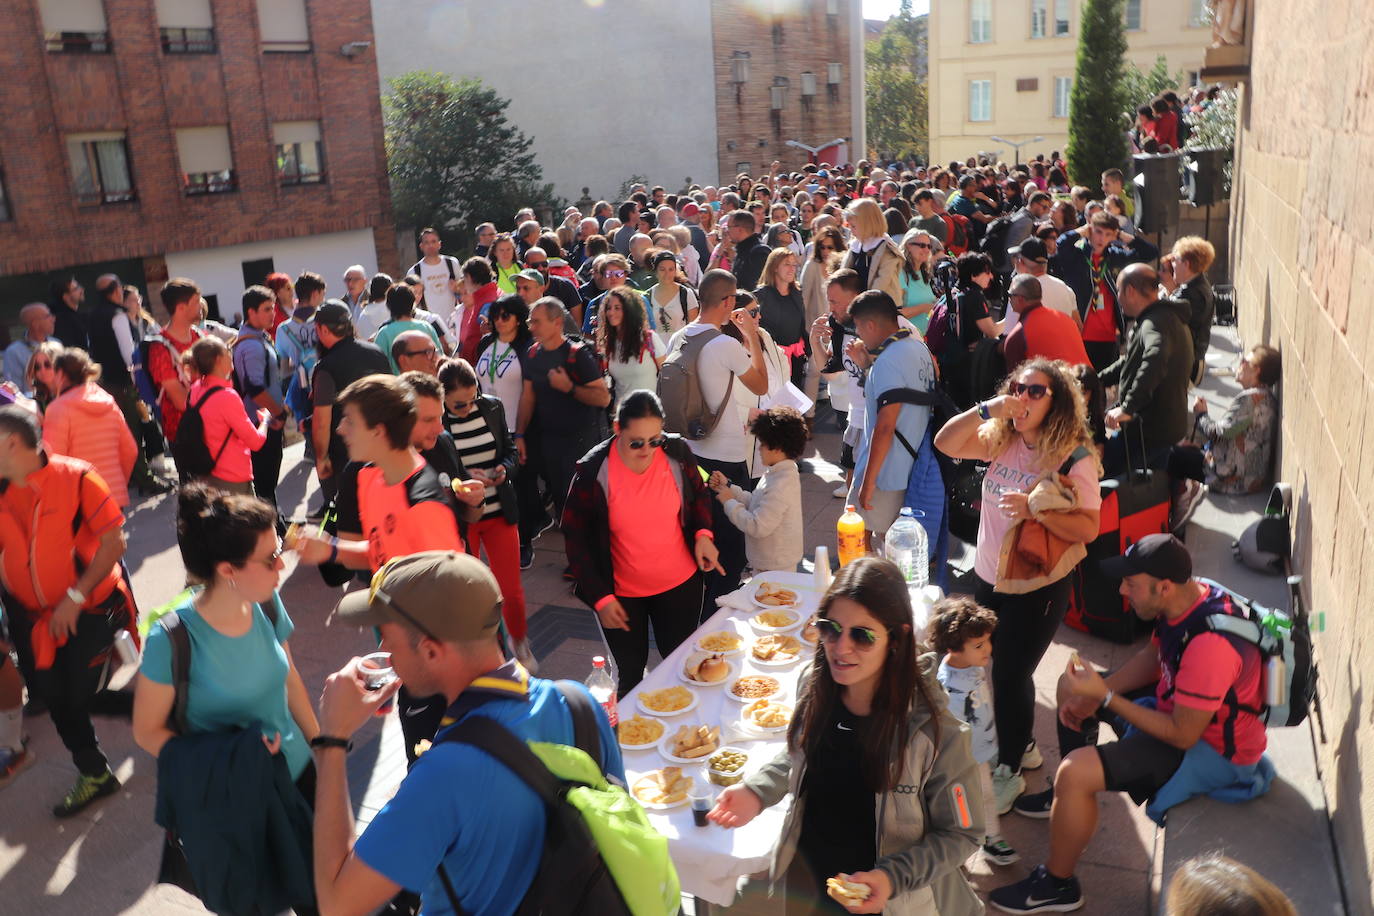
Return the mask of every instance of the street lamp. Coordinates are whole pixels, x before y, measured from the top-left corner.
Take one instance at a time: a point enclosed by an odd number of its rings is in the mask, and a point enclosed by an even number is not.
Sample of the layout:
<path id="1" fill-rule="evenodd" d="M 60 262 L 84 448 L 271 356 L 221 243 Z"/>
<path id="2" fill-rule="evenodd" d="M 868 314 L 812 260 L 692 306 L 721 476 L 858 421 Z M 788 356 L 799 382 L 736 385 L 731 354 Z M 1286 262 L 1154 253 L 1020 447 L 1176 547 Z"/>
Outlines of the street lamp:
<path id="1" fill-rule="evenodd" d="M 1018 142 L 1014 142 L 997 136 L 992 136 L 988 138 L 993 141 L 1006 144 L 1014 148 L 1015 152 L 1015 165 L 1019 165 L 1019 151 L 1021 147 L 1034 143 L 1043 142 L 1044 140 L 1043 136 L 1037 136 L 1031 139 Z"/>

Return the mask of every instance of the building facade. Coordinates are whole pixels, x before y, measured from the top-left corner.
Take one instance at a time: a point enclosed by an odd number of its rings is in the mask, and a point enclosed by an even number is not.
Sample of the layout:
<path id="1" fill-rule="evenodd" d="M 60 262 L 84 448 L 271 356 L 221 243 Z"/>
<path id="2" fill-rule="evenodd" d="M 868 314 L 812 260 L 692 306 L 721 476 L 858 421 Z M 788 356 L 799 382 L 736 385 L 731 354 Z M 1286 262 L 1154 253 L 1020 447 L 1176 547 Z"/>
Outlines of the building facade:
<path id="1" fill-rule="evenodd" d="M 672 4 L 625 0 L 530 0 L 508 10 L 456 0 L 434 0 L 421 5 L 404 0 L 372 0 L 382 92 L 390 79 L 416 69 L 480 79 L 510 103 L 507 119 L 533 140 L 534 156 L 558 194 L 572 201 L 584 196 L 612 199 L 633 174 L 676 191 L 690 182 L 706 185 L 732 179 L 742 163 L 750 170 L 766 170 L 774 159 L 792 167 L 808 161 L 804 151 L 786 144 L 789 139 L 814 147 L 841 138 L 862 149 L 862 0 L 685 0 Z"/>
<path id="2" fill-rule="evenodd" d="M 0 315 L 9 321 L 24 302 L 43 299 L 48 279 L 59 272 L 74 272 L 85 284 L 107 268 L 153 293 L 170 275 L 195 278 L 224 319 L 236 314 L 243 287 L 273 271 L 319 270 L 337 291 L 347 265 L 397 268 L 384 156 L 369 0 L 333 0 L 328 5 L 302 0 L 17 0 L 0 26 L 0 160 Z"/>
<path id="3" fill-rule="evenodd" d="M 1010 144 L 1030 141 L 1018 149 L 1021 159 L 1063 150 L 1067 144 L 1069 99 L 1074 77 L 1081 3 L 1067 0 L 932 0 L 929 17 L 929 121 L 931 161 L 940 163 L 990 152 L 1010 162 L 1019 154 Z M 1182 71 L 1188 83 L 1197 83 L 1211 32 L 1204 0 L 1127 0 L 1125 14 L 1130 60 L 1146 72 L 1164 54 L 1171 73 Z"/>

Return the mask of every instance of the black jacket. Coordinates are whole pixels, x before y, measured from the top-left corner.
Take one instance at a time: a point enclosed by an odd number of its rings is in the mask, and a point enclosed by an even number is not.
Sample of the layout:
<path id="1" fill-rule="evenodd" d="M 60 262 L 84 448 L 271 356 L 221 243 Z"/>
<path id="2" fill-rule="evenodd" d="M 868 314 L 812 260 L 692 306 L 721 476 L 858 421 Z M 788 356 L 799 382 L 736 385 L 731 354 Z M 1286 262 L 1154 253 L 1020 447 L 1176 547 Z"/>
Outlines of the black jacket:
<path id="1" fill-rule="evenodd" d="M 1085 319 L 1093 298 L 1091 256 L 1091 243 L 1074 229 L 1064 233 L 1059 237 L 1055 256 L 1050 259 L 1050 272 L 1070 286 L 1076 295 L 1080 316 Z M 1116 297 L 1116 280 L 1121 270 L 1132 263 L 1142 263 L 1158 258 L 1158 249 L 1143 237 L 1135 236 L 1128 246 L 1115 241 L 1104 250 L 1104 277 L 1109 288 Z M 1124 313 L 1118 306 L 1117 311 L 1119 330 L 1124 331 Z"/>
<path id="2" fill-rule="evenodd" d="M 90 350 L 87 322 L 88 314 L 71 309 L 62 300 L 49 306 L 54 318 L 54 330 L 52 336 L 58 339 L 64 347 L 71 348 L 75 347 Z"/>
<path id="3" fill-rule="evenodd" d="M 323 373 L 328 374 L 334 384 L 335 397 L 353 382 L 370 374 L 392 374 L 388 359 L 374 344 L 358 340 L 350 336 L 341 340 L 324 352 L 313 370 L 312 391 L 316 385 L 315 380 Z M 329 448 L 329 457 L 336 470 L 341 469 L 348 461 L 346 447 L 338 433 L 338 427 L 342 419 L 342 410 L 334 409 L 331 415 L 331 430 Z"/>
<path id="4" fill-rule="evenodd" d="M 1195 363 L 1203 361 L 1210 344 L 1211 328 L 1214 320 L 1215 306 L 1212 286 L 1205 275 L 1199 275 L 1175 289 L 1169 300 L 1186 304 L 1187 314 L 1186 320 L 1193 342 L 1193 359 Z"/>
<path id="5" fill-rule="evenodd" d="M 1121 409 L 1139 423 L 1147 451 L 1176 444 L 1189 432 L 1191 425 L 1188 397 L 1193 365 L 1193 342 L 1186 325 L 1187 304 L 1166 298 L 1147 306 L 1136 319 L 1135 326 L 1124 355 L 1100 373 L 1101 384 L 1106 387 L 1119 386 L 1119 402 Z"/>
<path id="6" fill-rule="evenodd" d="M 518 524 L 519 510 L 514 484 L 516 474 L 521 473 L 515 441 L 507 426 L 503 403 L 495 396 L 482 394 L 477 397 L 474 407 L 485 422 L 495 442 L 495 458 L 506 471 L 506 478 L 496 489 L 500 503 L 502 518 L 509 524 Z M 447 439 L 457 458 L 456 443 L 447 432 L 440 438 Z M 480 519 L 480 506 L 477 510 L 477 518 Z M 445 414 L 446 423 L 451 415 Z M 424 454 L 429 461 L 429 452 Z"/>
<path id="7" fill-rule="evenodd" d="M 279 913 L 293 906 L 313 906 L 312 809 L 291 778 L 283 755 L 270 755 L 263 744 L 261 727 L 256 723 L 241 731 L 176 737 L 165 743 L 157 760 L 156 823 L 179 837 L 199 898 L 212 912 L 240 914 Z"/>
<path id="8" fill-rule="evenodd" d="M 115 320 L 127 320 L 125 310 L 107 299 L 101 299 L 96 303 L 89 316 L 88 323 L 89 352 L 91 357 L 101 368 L 100 385 L 108 390 L 114 391 L 126 388 L 133 382 L 119 347 L 113 324 Z M 59 335 L 65 346 L 80 346 L 77 344 L 69 344 Z"/>
<path id="9" fill-rule="evenodd" d="M 770 250 L 760 239 L 759 234 L 753 234 L 737 245 L 732 270 L 737 279 L 737 289 L 753 290 L 757 287 Z"/>

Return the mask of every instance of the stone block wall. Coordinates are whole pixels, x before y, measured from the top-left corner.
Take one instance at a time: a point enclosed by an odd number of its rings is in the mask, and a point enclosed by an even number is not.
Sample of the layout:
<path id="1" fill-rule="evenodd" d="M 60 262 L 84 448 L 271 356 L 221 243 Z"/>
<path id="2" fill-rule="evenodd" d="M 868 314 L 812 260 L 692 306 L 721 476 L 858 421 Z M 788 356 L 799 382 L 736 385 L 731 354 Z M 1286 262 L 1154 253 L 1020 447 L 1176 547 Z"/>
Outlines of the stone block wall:
<path id="1" fill-rule="evenodd" d="M 1352 913 L 1371 913 L 1371 839 L 1374 831 L 1374 655 L 1374 575 L 1374 336 L 1367 296 L 1374 281 L 1374 205 L 1368 193 L 1368 176 L 1374 165 L 1374 23 L 1366 0 L 1294 0 L 1286 4 L 1256 4 L 1251 75 L 1242 100 L 1231 230 L 1241 335 L 1245 343 L 1268 342 L 1283 351 L 1281 478 L 1292 483 L 1296 499 L 1295 560 L 1313 609 L 1325 612 L 1326 631 L 1316 636 L 1327 741 L 1316 749 Z"/>

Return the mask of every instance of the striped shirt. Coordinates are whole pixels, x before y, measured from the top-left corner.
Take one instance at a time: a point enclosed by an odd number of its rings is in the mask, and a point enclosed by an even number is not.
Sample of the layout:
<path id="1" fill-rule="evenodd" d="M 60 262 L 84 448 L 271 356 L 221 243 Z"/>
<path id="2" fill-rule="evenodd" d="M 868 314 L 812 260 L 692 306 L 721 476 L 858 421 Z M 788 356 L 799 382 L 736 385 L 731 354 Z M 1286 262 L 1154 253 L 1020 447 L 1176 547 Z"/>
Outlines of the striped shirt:
<path id="1" fill-rule="evenodd" d="M 476 409 L 472 409 L 467 417 L 461 418 L 446 412 L 444 420 L 446 428 L 454 440 L 464 467 L 470 471 L 479 470 L 490 476 L 494 476 L 500 464 L 497 458 L 496 441 L 483 417 Z M 485 490 L 482 519 L 500 515 L 501 507 L 496 487 L 488 485 Z"/>

